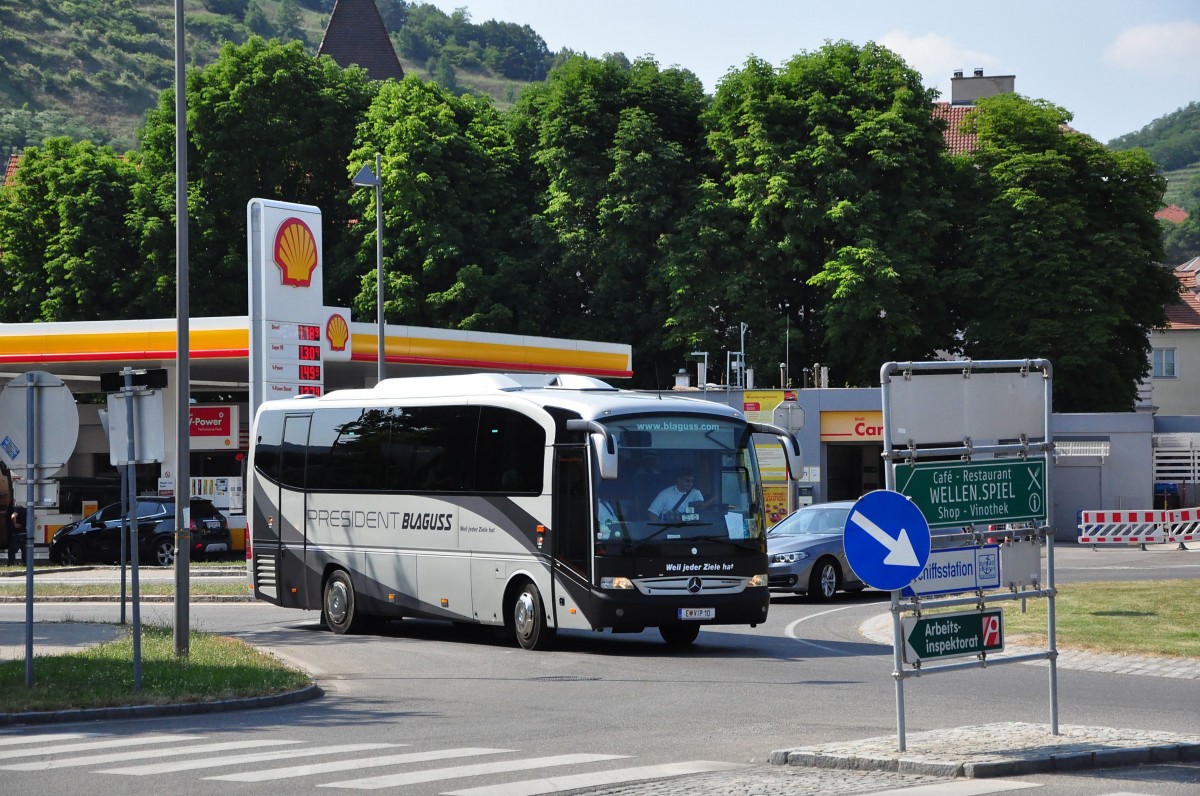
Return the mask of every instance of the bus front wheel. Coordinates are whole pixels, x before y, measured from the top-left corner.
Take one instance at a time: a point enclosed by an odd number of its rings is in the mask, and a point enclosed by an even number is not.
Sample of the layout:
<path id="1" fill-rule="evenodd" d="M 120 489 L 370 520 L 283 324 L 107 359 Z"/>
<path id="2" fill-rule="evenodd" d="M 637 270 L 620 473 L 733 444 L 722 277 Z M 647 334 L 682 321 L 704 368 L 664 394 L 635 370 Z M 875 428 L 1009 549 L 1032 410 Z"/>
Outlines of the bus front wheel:
<path id="1" fill-rule="evenodd" d="M 362 624 L 362 619 L 357 610 L 355 593 L 348 573 L 343 570 L 336 570 L 329 577 L 325 584 L 322 607 L 322 618 L 327 627 L 336 634 L 344 634 L 356 632 Z"/>
<path id="2" fill-rule="evenodd" d="M 679 623 L 663 625 L 659 627 L 660 634 L 665 642 L 671 647 L 681 647 L 689 645 L 697 639 L 700 628 L 698 624 L 687 624 Z"/>
<path id="3" fill-rule="evenodd" d="M 543 603 L 539 589 L 531 582 L 526 582 L 517 595 L 511 610 L 512 624 L 515 637 L 521 647 L 527 650 L 540 650 L 549 646 L 553 633 L 547 625 Z"/>

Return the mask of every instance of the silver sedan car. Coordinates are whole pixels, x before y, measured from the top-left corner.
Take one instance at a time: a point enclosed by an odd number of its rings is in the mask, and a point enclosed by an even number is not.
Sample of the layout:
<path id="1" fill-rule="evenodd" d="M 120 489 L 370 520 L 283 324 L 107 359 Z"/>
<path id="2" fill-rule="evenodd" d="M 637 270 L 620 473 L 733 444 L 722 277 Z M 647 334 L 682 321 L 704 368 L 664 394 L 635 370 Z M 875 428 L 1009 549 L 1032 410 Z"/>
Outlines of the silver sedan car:
<path id="1" fill-rule="evenodd" d="M 855 501 L 836 501 L 802 507 L 770 529 L 767 536 L 769 589 L 807 595 L 812 601 L 823 602 L 832 599 L 837 591 L 861 591 L 865 586 L 847 564 L 843 541 L 844 527 Z"/>

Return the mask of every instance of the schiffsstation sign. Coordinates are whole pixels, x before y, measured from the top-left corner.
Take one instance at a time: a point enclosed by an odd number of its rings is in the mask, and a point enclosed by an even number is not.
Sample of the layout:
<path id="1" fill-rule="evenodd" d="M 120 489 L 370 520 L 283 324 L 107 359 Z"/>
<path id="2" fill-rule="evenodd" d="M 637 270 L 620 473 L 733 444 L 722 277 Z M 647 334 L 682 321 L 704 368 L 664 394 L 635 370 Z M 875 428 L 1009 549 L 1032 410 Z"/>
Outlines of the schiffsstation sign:
<path id="1" fill-rule="evenodd" d="M 950 528 L 981 524 L 1026 522 L 1041 520 L 1046 516 L 1046 457 L 1031 457 L 1024 459 L 1002 459 L 979 462 L 923 462 L 895 465 L 896 491 L 911 499 L 922 512 L 930 528 Z"/>

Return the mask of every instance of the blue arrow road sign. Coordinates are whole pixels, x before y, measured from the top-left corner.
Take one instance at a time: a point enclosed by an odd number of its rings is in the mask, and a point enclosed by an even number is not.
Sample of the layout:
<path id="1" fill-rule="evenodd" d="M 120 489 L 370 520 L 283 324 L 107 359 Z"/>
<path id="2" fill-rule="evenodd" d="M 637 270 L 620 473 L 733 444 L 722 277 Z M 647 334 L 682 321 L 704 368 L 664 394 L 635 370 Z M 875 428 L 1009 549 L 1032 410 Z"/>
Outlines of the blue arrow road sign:
<path id="1" fill-rule="evenodd" d="M 930 531 L 926 519 L 914 503 L 900 493 L 887 490 L 876 490 L 865 495 L 855 503 L 846 522 L 844 540 L 847 561 L 859 579 L 874 588 L 889 591 L 903 588 L 920 575 L 930 555 Z"/>

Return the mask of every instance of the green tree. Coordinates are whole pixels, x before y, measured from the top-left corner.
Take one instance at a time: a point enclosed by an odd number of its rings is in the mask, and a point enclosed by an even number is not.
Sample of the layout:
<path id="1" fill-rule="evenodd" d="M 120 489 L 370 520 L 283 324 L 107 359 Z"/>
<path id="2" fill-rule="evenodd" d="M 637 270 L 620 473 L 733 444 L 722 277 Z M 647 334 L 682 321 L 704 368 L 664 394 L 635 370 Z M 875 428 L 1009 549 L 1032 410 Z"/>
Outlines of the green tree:
<path id="1" fill-rule="evenodd" d="M 301 26 L 302 20 L 299 7 L 296 0 L 281 0 L 276 21 L 277 35 L 283 39 L 298 39 L 305 42 L 305 36 Z"/>
<path id="2" fill-rule="evenodd" d="M 381 154 L 386 311 L 389 322 L 486 331 L 529 332 L 538 329 L 539 315 L 523 293 L 537 281 L 536 274 L 529 273 L 522 236 L 528 233 L 529 193 L 518 176 L 518 161 L 509 135 L 498 113 L 486 100 L 470 96 L 457 97 L 444 88 L 411 74 L 400 82 L 385 82 L 368 110 L 350 159 L 352 172 Z M 354 307 L 373 314 L 376 303 L 374 190 L 360 190 L 352 199 L 359 221 L 352 230 L 359 242 L 358 269 L 364 275 Z"/>
<path id="3" fill-rule="evenodd" d="M 948 232 L 949 197 L 942 128 L 929 112 L 934 94 L 922 86 L 920 75 L 885 48 L 872 43 L 861 46 L 842 41 L 796 56 L 779 71 L 756 57 L 722 79 L 707 115 L 708 143 L 719 170 L 703 185 L 703 200 L 687 223 L 688 233 L 672 240 L 672 327 L 694 347 L 738 350 L 741 323 L 749 325 L 748 363 L 769 374 L 780 361 L 828 363 L 836 383 L 857 386 L 877 384 L 880 364 L 891 359 L 921 359 L 951 344 L 953 329 L 940 239 Z"/>
<path id="4" fill-rule="evenodd" d="M 235 16 L 239 18 L 243 18 L 246 12 L 248 6 L 249 0 L 204 0 L 204 7 L 208 10 L 216 14 Z"/>
<path id="5" fill-rule="evenodd" d="M 32 110 L 27 104 L 19 108 L 0 108 L 0 155 L 15 150 L 22 150 L 29 146 L 40 145 L 50 137 L 67 137 L 73 140 L 87 139 L 98 145 L 112 145 L 113 141 L 110 135 L 58 110 Z"/>
<path id="6" fill-rule="evenodd" d="M 275 35 L 275 30 L 265 12 L 257 0 L 250 0 L 243 15 L 243 22 L 254 35 L 268 38 Z"/>
<path id="7" fill-rule="evenodd" d="M 1164 305 L 1178 299 L 1179 283 L 1164 266 L 1160 230 L 1153 213 L 1160 207 L 1164 181 L 1142 149 L 1113 153 L 1088 136 L 1069 129 L 1070 113 L 1052 104 L 1011 94 L 981 100 L 963 128 L 977 136 L 975 152 L 958 158 L 963 193 L 958 201 L 974 208 L 956 257 L 972 282 L 962 294 L 964 304 L 963 353 L 977 360 L 1046 357 L 1054 364 L 1054 409 L 1065 412 L 1132 410 L 1138 383 L 1149 372 L 1149 331 L 1166 323 Z"/>
<path id="8" fill-rule="evenodd" d="M 246 204 L 257 197 L 315 205 L 322 209 L 326 302 L 347 307 L 358 291 L 359 275 L 350 253 L 354 247 L 348 236 L 350 184 L 346 172 L 357 125 L 379 84 L 369 82 L 364 71 L 354 66 L 343 70 L 327 57 L 315 58 L 307 54 L 301 42 L 268 41 L 255 37 L 243 45 L 225 45 L 217 62 L 188 74 L 189 251 L 192 313 L 199 315 L 223 315 L 247 307 L 246 250 Z M 169 91 L 162 94 L 157 108 L 148 114 L 141 149 L 145 185 L 140 194 L 142 249 L 162 279 L 175 272 L 174 177 L 175 148 L 174 95 Z"/>
<path id="9" fill-rule="evenodd" d="M 386 28 L 392 32 L 398 31 L 404 26 L 408 16 L 409 4 L 403 0 L 378 0 L 377 5 Z"/>
<path id="10" fill-rule="evenodd" d="M 135 245 L 126 222 L 137 177 L 133 165 L 110 148 L 53 137 L 42 146 L 26 149 L 12 185 L 0 188 L 0 272 L 5 276 L 6 290 L 0 294 L 0 320 L 6 322 L 71 321 L 146 317 L 154 298 L 141 288 L 146 284 Z"/>
<path id="11" fill-rule="evenodd" d="M 629 64 L 621 55 L 597 59 L 576 56 L 551 72 L 547 82 L 524 91 L 513 113 L 516 134 L 541 194 L 536 222 L 541 254 L 551 278 L 529 288 L 542 294 L 545 304 L 558 308 L 557 323 L 547 330 L 555 334 L 633 344 L 635 378 L 644 386 L 656 385 L 655 373 L 672 374 L 680 362 L 679 343 L 669 344 L 663 326 L 669 308 L 662 241 L 690 211 L 696 190 L 696 170 L 703 161 L 702 129 L 698 120 L 706 102 L 700 82 L 692 73 L 678 69 L 662 69 L 650 59 Z"/>

